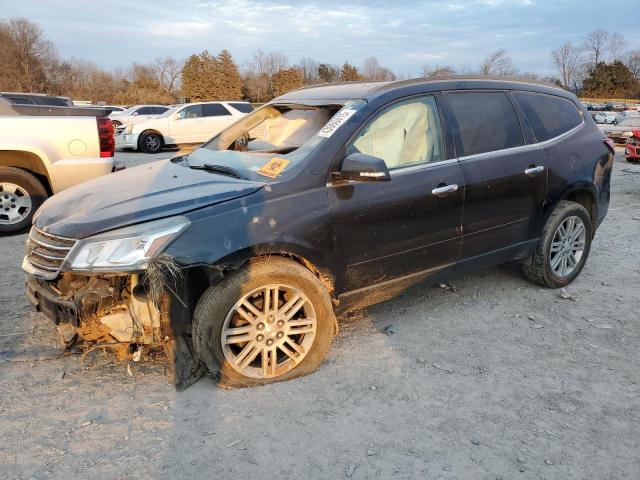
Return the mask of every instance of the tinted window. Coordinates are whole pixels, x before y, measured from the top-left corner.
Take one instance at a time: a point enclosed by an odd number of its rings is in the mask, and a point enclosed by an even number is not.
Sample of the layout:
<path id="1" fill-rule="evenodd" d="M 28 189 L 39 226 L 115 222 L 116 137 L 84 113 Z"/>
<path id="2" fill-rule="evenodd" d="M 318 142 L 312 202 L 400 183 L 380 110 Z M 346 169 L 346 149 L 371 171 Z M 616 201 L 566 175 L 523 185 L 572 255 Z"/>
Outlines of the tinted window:
<path id="1" fill-rule="evenodd" d="M 215 116 L 232 115 L 222 104 L 212 103 L 214 104 L 202 104 L 203 110 L 203 116 Z"/>
<path id="2" fill-rule="evenodd" d="M 376 116 L 357 136 L 347 149 L 348 153 L 360 152 L 383 159 L 389 169 L 398 168 L 441 160 L 445 159 L 444 152 L 441 127 L 437 107 L 433 97 L 429 96 L 418 99 L 414 99 L 395 104 Z"/>
<path id="3" fill-rule="evenodd" d="M 150 115 L 154 113 L 154 111 L 153 107 L 141 107 L 136 111 L 138 115 Z"/>
<path id="4" fill-rule="evenodd" d="M 181 110 L 179 113 L 180 120 L 181 119 L 197 118 L 202 117 L 202 105 L 198 104 L 199 105 L 191 105 Z"/>
<path id="5" fill-rule="evenodd" d="M 549 95 L 530 93 L 525 93 L 515 92 L 514 96 L 523 110 L 531 126 L 538 141 L 544 141 L 562 134 L 579 125 L 582 121 L 582 116 L 576 106 L 569 100 Z"/>
<path id="6" fill-rule="evenodd" d="M 34 104 L 34 103 L 31 99 L 22 97 L 5 97 L 8 98 L 12 103 L 17 104 Z"/>
<path id="7" fill-rule="evenodd" d="M 463 151 L 459 152 L 459 156 L 464 156 L 500 150 L 524 145 L 522 133 L 516 113 L 508 98 L 505 94 L 497 92 L 486 93 L 474 92 L 467 93 L 453 93 L 447 95 L 450 104 L 458 124 Z"/>
<path id="8" fill-rule="evenodd" d="M 154 115 L 155 114 L 161 114 L 167 111 L 169 109 L 166 107 L 152 107 Z"/>
<path id="9" fill-rule="evenodd" d="M 253 107 L 248 103 L 229 103 L 230 106 L 235 109 L 241 112 L 242 113 L 249 113 L 253 111 Z"/>

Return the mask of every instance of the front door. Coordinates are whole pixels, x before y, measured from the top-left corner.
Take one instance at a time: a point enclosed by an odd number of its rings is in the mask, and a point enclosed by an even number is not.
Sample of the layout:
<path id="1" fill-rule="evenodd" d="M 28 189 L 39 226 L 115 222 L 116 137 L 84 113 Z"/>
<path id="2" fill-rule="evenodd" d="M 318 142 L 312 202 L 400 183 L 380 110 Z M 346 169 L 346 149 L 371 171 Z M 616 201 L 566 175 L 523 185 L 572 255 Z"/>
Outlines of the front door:
<path id="1" fill-rule="evenodd" d="M 201 104 L 187 105 L 169 120 L 169 132 L 173 142 L 177 144 L 186 143 L 197 143 L 206 129 L 206 125 Z"/>
<path id="2" fill-rule="evenodd" d="M 398 102 L 386 107 L 372 118 L 347 146 L 346 154 L 360 152 L 383 159 L 390 171 L 391 180 L 387 182 L 330 183 L 328 190 L 333 226 L 333 244 L 336 254 L 343 262 L 342 274 L 337 280 L 337 287 L 342 292 L 360 289 L 417 274 L 453 269 L 458 256 L 461 238 L 460 228 L 463 208 L 464 184 L 461 168 L 455 159 L 447 159 L 439 113 L 434 96 L 427 95 Z"/>
<path id="3" fill-rule="evenodd" d="M 527 249 L 536 236 L 535 226 L 546 198 L 547 188 L 547 162 L 543 148 L 525 144 L 523 133 L 517 113 L 508 95 L 503 92 L 453 92 L 445 95 L 457 126 L 456 138 L 459 161 L 463 171 L 466 187 L 463 223 L 463 244 L 461 260 L 473 260 L 484 256 L 491 264 L 503 257 L 507 259 Z"/>

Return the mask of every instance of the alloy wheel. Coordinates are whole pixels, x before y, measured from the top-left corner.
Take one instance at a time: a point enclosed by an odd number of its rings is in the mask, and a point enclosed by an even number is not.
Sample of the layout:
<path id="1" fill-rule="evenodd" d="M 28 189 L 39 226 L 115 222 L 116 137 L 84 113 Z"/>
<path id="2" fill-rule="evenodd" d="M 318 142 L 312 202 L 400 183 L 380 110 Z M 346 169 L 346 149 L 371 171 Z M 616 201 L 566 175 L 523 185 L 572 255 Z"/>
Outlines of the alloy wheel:
<path id="1" fill-rule="evenodd" d="M 567 277 L 573 273 L 578 266 L 584 253 L 586 238 L 586 231 L 584 223 L 582 219 L 576 216 L 570 216 L 563 220 L 556 230 L 550 248 L 550 265 L 552 270 L 555 275 L 562 278 Z"/>
<path id="2" fill-rule="evenodd" d="M 302 362 L 313 344 L 317 327 L 316 313 L 311 303 L 302 291 L 289 285 L 279 284 L 270 284 L 253 290 L 245 295 L 231 308 L 224 321 L 221 338 L 223 354 L 227 362 L 239 373 L 249 378 L 274 378 L 286 373 Z"/>
<path id="3" fill-rule="evenodd" d="M 0 224 L 7 224 L 11 225 L 19 223 L 29 216 L 32 208 L 32 201 L 30 196 L 26 190 L 18 185 L 3 181 L 0 185 Z"/>

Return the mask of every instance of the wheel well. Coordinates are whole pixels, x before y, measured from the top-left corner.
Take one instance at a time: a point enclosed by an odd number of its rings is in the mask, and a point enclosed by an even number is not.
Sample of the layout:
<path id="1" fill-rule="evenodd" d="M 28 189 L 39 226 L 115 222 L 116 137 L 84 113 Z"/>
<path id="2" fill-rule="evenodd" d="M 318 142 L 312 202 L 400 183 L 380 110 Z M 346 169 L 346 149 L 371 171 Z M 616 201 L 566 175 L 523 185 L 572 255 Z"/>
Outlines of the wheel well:
<path id="1" fill-rule="evenodd" d="M 597 220 L 597 204 L 595 200 L 594 196 L 590 191 L 586 190 L 579 190 L 570 193 L 564 200 L 571 201 L 579 204 L 583 206 L 588 212 L 591 219 L 592 223 L 595 227 Z"/>
<path id="2" fill-rule="evenodd" d="M 266 253 L 250 256 L 246 256 L 242 260 L 236 261 L 223 262 L 216 266 L 196 266 L 189 269 L 187 281 L 189 286 L 188 289 L 194 306 L 207 288 L 211 285 L 219 281 L 248 263 L 251 259 L 277 256 L 290 259 L 299 263 L 312 272 L 323 284 L 332 298 L 334 290 L 334 280 L 331 274 L 322 270 L 309 260 L 299 255 L 287 252 L 276 252 L 272 253 Z"/>
<path id="3" fill-rule="evenodd" d="M 19 168 L 27 171 L 35 176 L 42 184 L 50 195 L 53 193 L 51 187 L 48 175 L 48 173 L 43 161 L 35 153 L 16 150 L 2 150 L 0 153 L 0 166 Z"/>

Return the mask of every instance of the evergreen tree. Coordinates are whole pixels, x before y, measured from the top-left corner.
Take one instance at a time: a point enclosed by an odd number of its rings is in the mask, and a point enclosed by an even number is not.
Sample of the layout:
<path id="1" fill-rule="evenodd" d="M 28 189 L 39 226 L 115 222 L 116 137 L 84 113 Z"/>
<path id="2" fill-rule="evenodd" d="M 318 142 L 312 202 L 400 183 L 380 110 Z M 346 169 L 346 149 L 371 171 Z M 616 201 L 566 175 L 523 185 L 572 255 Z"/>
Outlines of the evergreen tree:
<path id="1" fill-rule="evenodd" d="M 604 62 L 597 63 L 589 72 L 583 83 L 584 94 L 589 97 L 614 98 L 625 98 L 634 95 L 638 89 L 638 83 L 633 74 L 623 62 L 617 60 L 609 64 Z"/>
<path id="2" fill-rule="evenodd" d="M 230 52 L 225 49 L 218 54 L 217 59 L 220 69 L 218 81 L 220 85 L 220 100 L 239 100 L 243 98 L 242 89 L 242 79 L 238 68 Z"/>
<path id="3" fill-rule="evenodd" d="M 348 62 L 345 62 L 342 67 L 341 74 L 341 79 L 344 81 L 359 81 L 364 80 L 362 76 L 359 72 L 356 66 L 352 65 Z"/>
<path id="4" fill-rule="evenodd" d="M 295 89 L 300 88 L 304 85 L 303 80 L 304 80 L 302 72 L 297 68 L 290 68 L 281 70 L 273 74 L 271 81 L 273 97 L 277 97 Z"/>

